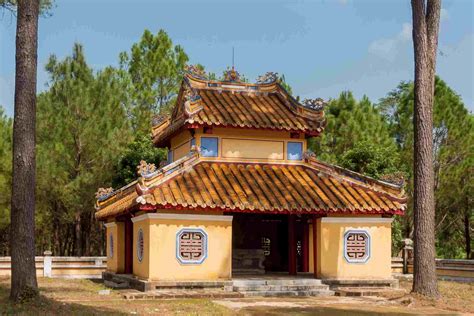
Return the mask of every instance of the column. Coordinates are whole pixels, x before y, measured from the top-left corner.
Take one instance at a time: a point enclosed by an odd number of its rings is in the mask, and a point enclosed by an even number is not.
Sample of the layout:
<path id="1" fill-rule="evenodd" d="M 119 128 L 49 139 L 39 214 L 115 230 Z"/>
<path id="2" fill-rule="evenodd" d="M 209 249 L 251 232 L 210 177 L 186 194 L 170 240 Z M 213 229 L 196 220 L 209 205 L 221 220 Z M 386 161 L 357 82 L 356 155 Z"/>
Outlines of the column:
<path id="1" fill-rule="evenodd" d="M 317 273 L 318 267 L 318 259 L 317 252 L 318 254 L 317 241 L 317 216 L 315 215 L 313 215 L 312 222 L 313 227 L 312 231 L 313 239 L 313 252 L 314 272 L 314 277 L 317 278 L 318 278 L 318 271 Z"/>
<path id="2" fill-rule="evenodd" d="M 308 272 L 309 270 L 309 224 L 307 218 L 304 217 L 302 220 L 303 225 L 303 229 L 302 250 L 302 261 L 303 259 L 302 266 L 302 272 Z"/>
<path id="3" fill-rule="evenodd" d="M 292 275 L 296 275 L 297 273 L 297 259 L 296 246 L 295 225 L 295 215 L 289 215 L 288 220 L 288 266 L 289 274 Z"/>

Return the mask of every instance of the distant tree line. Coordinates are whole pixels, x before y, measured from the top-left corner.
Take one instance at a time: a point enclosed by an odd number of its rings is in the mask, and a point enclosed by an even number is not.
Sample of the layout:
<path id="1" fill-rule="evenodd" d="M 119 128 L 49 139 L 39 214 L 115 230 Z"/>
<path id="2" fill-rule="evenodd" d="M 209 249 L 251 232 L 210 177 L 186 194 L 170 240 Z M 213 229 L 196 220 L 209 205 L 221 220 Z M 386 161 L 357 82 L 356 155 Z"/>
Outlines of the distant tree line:
<path id="1" fill-rule="evenodd" d="M 119 66 L 95 71 L 88 65 L 83 47 L 79 44 L 74 45 L 71 55 L 59 61 L 54 55 L 50 57 L 46 67 L 49 77 L 47 89 L 38 95 L 37 114 L 37 130 L 36 247 L 38 256 L 45 250 L 52 250 L 54 255 L 101 255 L 105 254 L 103 228 L 94 218 L 94 193 L 98 187 L 120 187 L 136 178 L 136 167 L 142 158 L 158 165 L 166 156 L 166 150 L 154 148 L 149 136 L 152 116 L 169 112 L 175 101 L 188 57 L 183 48 L 174 44 L 164 30 L 154 34 L 146 30 L 140 40 L 132 46 L 131 51 L 119 54 Z M 400 250 L 402 238 L 413 237 L 413 109 L 414 99 L 412 82 L 402 82 L 376 104 L 364 96 L 358 101 L 349 90 L 342 92 L 339 97 L 329 101 L 325 110 L 328 124 L 321 137 L 311 139 L 310 147 L 320 159 L 383 180 L 404 183 L 409 200 L 407 216 L 397 216 L 393 229 L 394 255 Z M 434 117 L 434 146 L 437 256 L 449 258 L 473 258 L 473 198 L 474 194 L 473 115 L 467 110 L 460 97 L 438 77 L 435 88 Z M 9 255 L 8 236 L 11 181 L 12 120 L 0 109 L 0 255 Z M 285 82 L 285 86 L 291 93 L 291 86 Z M 210 73 L 210 77 L 215 79 L 217 75 Z"/>

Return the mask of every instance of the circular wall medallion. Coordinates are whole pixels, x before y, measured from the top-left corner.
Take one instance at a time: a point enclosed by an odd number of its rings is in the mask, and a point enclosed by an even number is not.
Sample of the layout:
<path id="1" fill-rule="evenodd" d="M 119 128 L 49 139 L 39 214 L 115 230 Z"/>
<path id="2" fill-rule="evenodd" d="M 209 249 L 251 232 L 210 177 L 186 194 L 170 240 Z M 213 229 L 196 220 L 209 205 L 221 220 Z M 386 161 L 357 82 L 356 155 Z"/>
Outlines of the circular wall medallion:
<path id="1" fill-rule="evenodd" d="M 114 240 L 113 235 L 111 232 L 109 235 L 109 258 L 113 258 L 114 250 Z"/>
<path id="2" fill-rule="evenodd" d="M 142 229 L 141 228 L 138 230 L 137 247 L 137 257 L 139 262 L 142 262 L 144 254 L 144 234 Z"/>

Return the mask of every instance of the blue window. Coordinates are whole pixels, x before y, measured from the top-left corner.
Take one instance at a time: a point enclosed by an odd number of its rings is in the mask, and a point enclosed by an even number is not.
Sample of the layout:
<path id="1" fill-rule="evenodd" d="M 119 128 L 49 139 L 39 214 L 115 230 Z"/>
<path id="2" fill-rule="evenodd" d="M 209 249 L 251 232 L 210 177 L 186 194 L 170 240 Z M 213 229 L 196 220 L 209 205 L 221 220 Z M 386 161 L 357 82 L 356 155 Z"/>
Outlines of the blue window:
<path id="1" fill-rule="evenodd" d="M 201 137 L 201 153 L 203 157 L 217 157 L 218 155 L 218 138 L 214 137 Z"/>
<path id="2" fill-rule="evenodd" d="M 302 150 L 303 152 L 303 146 L 302 142 L 288 142 L 287 145 L 287 159 L 290 160 L 302 160 L 302 154 L 303 156 Z"/>
<path id="3" fill-rule="evenodd" d="M 170 148 L 168 151 L 167 158 L 167 160 L 168 164 L 173 162 L 173 152 Z"/>
<path id="4" fill-rule="evenodd" d="M 195 146 L 195 138 L 192 138 L 190 142 L 190 147 L 193 148 L 191 147 Z"/>

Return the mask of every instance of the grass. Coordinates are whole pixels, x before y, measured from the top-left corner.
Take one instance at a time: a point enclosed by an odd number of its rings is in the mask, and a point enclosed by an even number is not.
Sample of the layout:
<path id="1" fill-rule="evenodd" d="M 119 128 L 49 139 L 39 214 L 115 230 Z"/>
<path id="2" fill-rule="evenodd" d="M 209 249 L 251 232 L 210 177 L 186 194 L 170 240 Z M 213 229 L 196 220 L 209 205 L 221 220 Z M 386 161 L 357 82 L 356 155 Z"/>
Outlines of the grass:
<path id="1" fill-rule="evenodd" d="M 1 278 L 0 283 L 0 315 L 134 315 L 154 314 L 159 315 L 229 315 L 233 313 L 227 308 L 217 305 L 206 299 L 170 300 L 160 300 L 148 301 L 144 300 L 130 301 L 124 300 L 118 291 L 111 291 L 109 295 L 98 295 L 99 291 L 106 288 L 101 284 L 90 280 L 56 279 L 38 278 L 41 296 L 28 302 L 20 304 L 10 303 L 9 298 L 9 278 Z"/>
<path id="2" fill-rule="evenodd" d="M 38 279 L 41 295 L 33 300 L 22 304 L 13 304 L 8 300 L 10 283 L 9 278 L 0 278 L 0 315 L 162 315 L 312 315 L 320 313 L 326 315 L 410 315 L 452 313 L 474 313 L 474 284 L 468 284 L 439 281 L 439 287 L 442 297 L 436 300 L 432 300 L 411 294 L 394 298 L 342 298 L 338 297 L 318 298 L 257 298 L 222 300 L 218 303 L 209 299 L 127 300 L 123 299 L 120 291 L 110 291 L 110 295 L 98 295 L 99 291 L 106 289 L 101 282 L 89 280 L 61 279 L 50 279 L 42 278 Z M 411 287 L 411 282 L 401 281 L 399 285 L 409 291 Z"/>
<path id="3" fill-rule="evenodd" d="M 430 299 L 414 294 L 410 294 L 410 296 L 413 300 L 412 305 L 414 307 L 433 307 L 438 309 L 456 312 L 463 312 L 474 313 L 474 283 L 464 283 L 445 281 L 438 281 L 438 287 L 440 294 L 440 298 L 436 299 Z M 400 286 L 410 292 L 412 287 L 412 281 L 400 281 Z"/>

